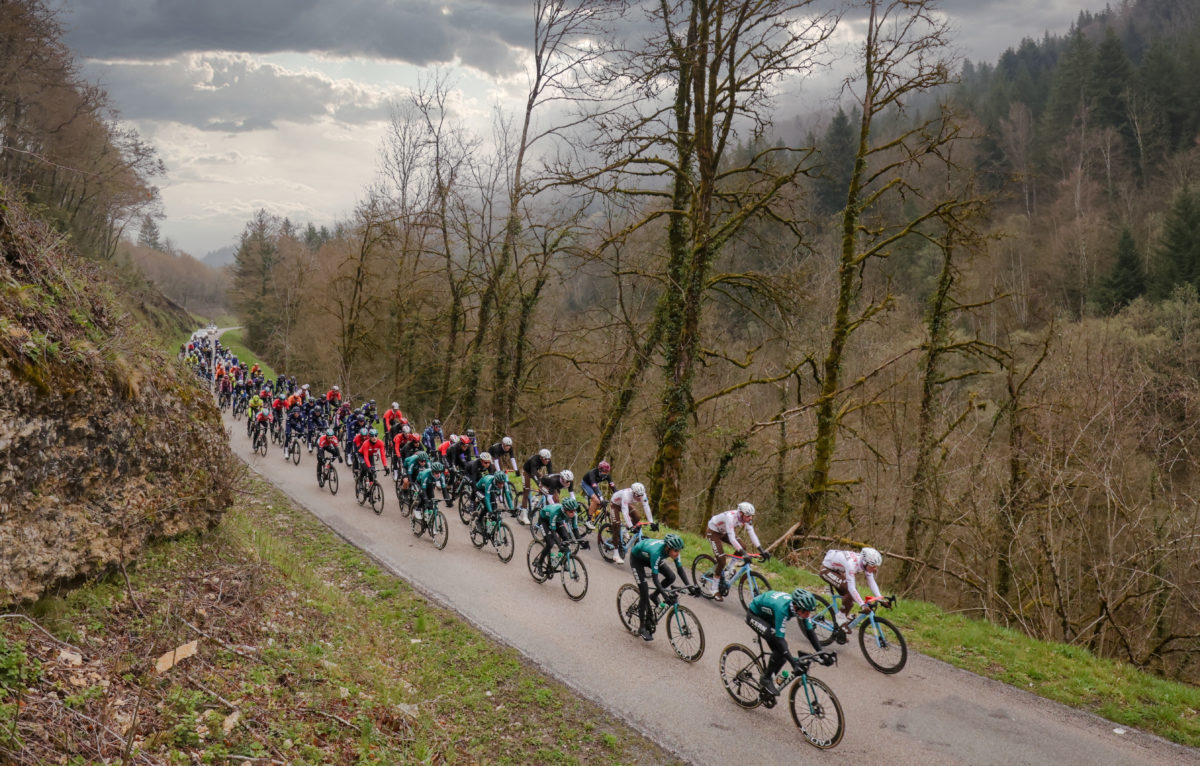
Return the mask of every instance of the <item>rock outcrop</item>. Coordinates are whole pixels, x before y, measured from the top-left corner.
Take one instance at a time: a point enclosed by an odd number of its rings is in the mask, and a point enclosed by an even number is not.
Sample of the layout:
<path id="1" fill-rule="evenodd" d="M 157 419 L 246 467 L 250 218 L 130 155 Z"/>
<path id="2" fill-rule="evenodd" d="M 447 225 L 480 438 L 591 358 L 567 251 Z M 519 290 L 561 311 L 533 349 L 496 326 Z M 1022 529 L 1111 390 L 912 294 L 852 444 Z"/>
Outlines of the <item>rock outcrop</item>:
<path id="1" fill-rule="evenodd" d="M 89 577 L 135 558 L 148 541 L 214 525 L 231 502 L 233 464 L 217 411 L 206 393 L 175 360 L 156 348 L 167 344 L 161 325 L 188 321 L 186 317 L 171 318 L 169 305 L 145 307 L 146 296 L 130 296 L 119 280 L 99 265 L 74 256 L 45 225 L 28 215 L 16 200 L 0 191 L 0 598 L 0 603 L 34 599 L 57 585 Z"/>

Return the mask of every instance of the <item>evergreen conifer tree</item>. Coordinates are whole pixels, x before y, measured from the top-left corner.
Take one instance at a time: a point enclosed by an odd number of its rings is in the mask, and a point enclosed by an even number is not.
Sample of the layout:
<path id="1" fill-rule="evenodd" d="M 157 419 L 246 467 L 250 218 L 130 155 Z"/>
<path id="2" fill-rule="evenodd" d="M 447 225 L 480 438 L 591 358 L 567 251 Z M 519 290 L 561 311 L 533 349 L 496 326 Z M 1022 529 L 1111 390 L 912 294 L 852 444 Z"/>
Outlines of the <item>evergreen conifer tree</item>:
<path id="1" fill-rule="evenodd" d="M 1166 216 L 1162 237 L 1160 241 L 1154 266 L 1152 284 L 1154 297 L 1161 299 L 1168 297 L 1175 287 L 1188 283 L 1200 290 L 1200 198 L 1193 190 L 1185 188 L 1177 194 Z"/>
<path id="2" fill-rule="evenodd" d="M 1122 231 L 1116 248 L 1116 260 L 1112 269 L 1102 282 L 1098 297 L 1101 309 L 1107 311 L 1119 309 L 1127 305 L 1146 291 L 1145 276 L 1140 254 L 1130 229 L 1126 226 Z"/>

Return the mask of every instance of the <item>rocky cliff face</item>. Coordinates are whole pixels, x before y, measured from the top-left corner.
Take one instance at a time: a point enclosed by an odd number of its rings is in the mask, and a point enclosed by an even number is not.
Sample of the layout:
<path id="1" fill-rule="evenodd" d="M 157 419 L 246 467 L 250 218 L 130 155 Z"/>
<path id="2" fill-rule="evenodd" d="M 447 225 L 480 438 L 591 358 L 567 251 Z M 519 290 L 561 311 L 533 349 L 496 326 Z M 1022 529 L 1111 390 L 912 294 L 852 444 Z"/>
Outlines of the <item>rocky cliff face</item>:
<path id="1" fill-rule="evenodd" d="M 99 267 L 68 253 L 57 237 L 0 190 L 0 561 L 0 603 L 34 599 L 56 585 L 100 573 L 120 562 L 130 563 L 149 540 L 213 526 L 231 501 L 233 465 L 217 412 L 208 396 L 177 363 L 156 349 L 157 336 L 144 318 L 164 323 L 163 309 L 129 305 L 130 296 Z"/>

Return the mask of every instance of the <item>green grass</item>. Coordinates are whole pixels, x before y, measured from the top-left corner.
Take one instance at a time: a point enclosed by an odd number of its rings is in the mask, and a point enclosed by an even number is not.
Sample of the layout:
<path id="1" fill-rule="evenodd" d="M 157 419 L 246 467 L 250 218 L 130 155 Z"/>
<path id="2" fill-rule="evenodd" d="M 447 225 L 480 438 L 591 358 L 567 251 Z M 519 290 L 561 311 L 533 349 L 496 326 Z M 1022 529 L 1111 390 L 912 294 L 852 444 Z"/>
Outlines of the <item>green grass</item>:
<path id="1" fill-rule="evenodd" d="M 449 611 L 434 606 L 265 483 L 253 479 L 239 503 L 214 531 L 152 546 L 129 573 L 129 586 L 119 572 L 59 597 L 48 598 L 34 613 L 42 626 L 81 649 L 82 667 L 57 661 L 60 648 L 24 621 L 0 621 L 0 763 L 19 755 L 26 762 L 122 762 L 117 740 L 71 733 L 87 731 L 85 716 L 130 729 L 135 763 L 140 754 L 160 763 L 230 763 L 258 757 L 296 764 L 363 763 L 597 763 L 659 764 L 672 762 L 670 756 L 570 690 L 545 677 L 513 650 L 493 643 Z M 163 653 L 197 638 L 200 651 L 164 674 L 154 671 L 155 660 Z M 141 711 L 136 723 L 128 717 L 136 705 Z M 229 723 L 236 709 L 241 721 Z"/>
<path id="2" fill-rule="evenodd" d="M 246 362 L 250 367 L 255 363 L 259 364 L 267 378 L 274 378 L 278 376 L 272 368 L 260 359 L 244 345 L 242 329 L 226 331 L 221 337 L 222 344 L 231 350 L 241 362 Z"/>
<path id="3" fill-rule="evenodd" d="M 902 600 L 885 616 L 903 630 L 909 649 L 1075 708 L 1089 711 L 1118 723 L 1141 728 L 1175 742 L 1194 747 L 1200 746 L 1200 688 L 1145 673 L 1128 664 L 1094 656 L 1086 648 L 1036 639 L 1012 629 L 946 611 L 932 603 L 916 600 Z M 802 586 L 823 594 L 829 587 L 814 574 L 773 561 L 755 567 L 766 572 L 772 588 L 786 591 Z M 710 547 L 706 539 L 690 532 L 680 532 L 686 544 L 683 557 L 689 569 L 693 558 Z"/>

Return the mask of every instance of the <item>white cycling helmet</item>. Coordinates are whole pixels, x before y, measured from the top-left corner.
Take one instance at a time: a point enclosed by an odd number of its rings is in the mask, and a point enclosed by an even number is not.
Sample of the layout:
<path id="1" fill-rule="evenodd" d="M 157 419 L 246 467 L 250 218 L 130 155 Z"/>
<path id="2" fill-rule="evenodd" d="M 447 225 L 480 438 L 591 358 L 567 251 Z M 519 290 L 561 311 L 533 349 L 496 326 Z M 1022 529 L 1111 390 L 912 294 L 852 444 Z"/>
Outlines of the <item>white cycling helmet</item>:
<path id="1" fill-rule="evenodd" d="M 410 434 L 412 431 L 411 427 L 407 424 L 403 424 L 401 428 L 402 433 L 406 434 Z"/>
<path id="2" fill-rule="evenodd" d="M 489 462 L 492 460 L 492 456 L 487 451 L 480 453 L 479 458 L 481 462 Z"/>
<path id="3" fill-rule="evenodd" d="M 501 439 L 502 446 L 506 447 L 510 447 L 513 445 L 513 441 L 510 437 L 506 436 Z"/>
<path id="4" fill-rule="evenodd" d="M 393 402 L 391 406 L 393 410 L 394 409 L 399 409 L 399 405 L 398 402 Z"/>
<path id="5" fill-rule="evenodd" d="M 459 436 L 455 434 L 450 434 L 449 441 L 453 444 L 459 444 L 460 440 Z"/>
<path id="6" fill-rule="evenodd" d="M 879 567 L 882 562 L 882 555 L 878 550 L 872 547 L 864 547 L 861 552 L 863 561 L 866 566 Z"/>
<path id="7" fill-rule="evenodd" d="M 333 385 L 332 388 L 333 391 L 340 391 L 339 386 L 337 385 Z"/>
<path id="8" fill-rule="evenodd" d="M 737 505 L 737 510 L 741 513 L 752 518 L 756 513 L 756 509 L 750 502 L 742 502 Z"/>
<path id="9" fill-rule="evenodd" d="M 568 469 L 564 469 L 560 475 L 563 481 L 567 483 L 572 482 L 574 477 L 572 472 Z"/>
<path id="10" fill-rule="evenodd" d="M 646 496 L 646 491 L 644 485 L 639 482 L 634 482 L 630 488 L 634 496 L 638 498 L 642 498 Z"/>
<path id="11" fill-rule="evenodd" d="M 541 449 L 538 454 L 541 459 L 548 462 L 551 458 L 551 454 L 550 450 L 546 449 Z"/>
<path id="12" fill-rule="evenodd" d="M 306 383 L 307 384 L 303 384 L 302 389 L 302 390 L 306 391 L 310 389 L 310 385 Z"/>

